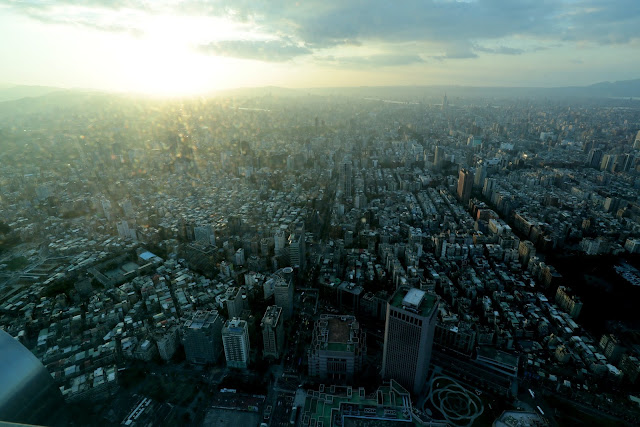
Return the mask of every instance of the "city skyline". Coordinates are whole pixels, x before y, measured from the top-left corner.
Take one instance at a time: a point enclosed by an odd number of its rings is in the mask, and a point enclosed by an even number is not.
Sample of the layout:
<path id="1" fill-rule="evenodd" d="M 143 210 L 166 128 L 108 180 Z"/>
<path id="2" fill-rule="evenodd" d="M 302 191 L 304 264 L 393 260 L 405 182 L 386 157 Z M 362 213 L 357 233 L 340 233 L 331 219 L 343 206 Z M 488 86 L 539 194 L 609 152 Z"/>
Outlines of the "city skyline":
<path id="1" fill-rule="evenodd" d="M 408 2 L 392 7 L 376 1 L 363 4 L 327 4 L 313 1 L 294 4 L 183 1 L 146 3 L 135 1 L 107 2 L 95 1 L 80 5 L 68 1 L 38 2 L 5 1 L 0 2 L 0 33 L 5 41 L 0 52 L 6 63 L 0 76 L 0 83 L 52 86 L 146 93 L 156 95 L 189 95 L 240 87 L 280 86 L 293 88 L 320 87 L 410 85 L 526 86 L 545 87 L 588 84 L 636 78 L 640 60 L 635 53 L 640 42 L 636 28 L 640 13 L 640 3 L 628 0 L 611 1 L 595 0 L 547 2 L 451 1 Z"/>
<path id="2" fill-rule="evenodd" d="M 247 91 L 245 95 L 161 100 L 145 97 L 71 91 L 1 102 L 0 132 L 0 328 L 19 344 L 20 359 L 52 380 L 59 409 L 55 414 L 15 413 L 10 402 L 26 397 L 28 390 L 13 390 L 0 401 L 0 420 L 55 425 L 125 424 L 130 425 L 342 425 L 343 416 L 424 425 L 487 425 L 515 419 L 526 425 L 630 423 L 637 418 L 638 405 L 627 396 L 640 390 L 640 342 L 635 304 L 640 294 L 640 108 L 635 83 L 589 87 L 590 97 L 570 95 L 584 90 L 491 91 L 460 88 L 443 93 L 396 88 L 329 91 L 272 91 Z M 0 363 L 0 373 L 12 383 L 22 383 L 21 371 Z"/>

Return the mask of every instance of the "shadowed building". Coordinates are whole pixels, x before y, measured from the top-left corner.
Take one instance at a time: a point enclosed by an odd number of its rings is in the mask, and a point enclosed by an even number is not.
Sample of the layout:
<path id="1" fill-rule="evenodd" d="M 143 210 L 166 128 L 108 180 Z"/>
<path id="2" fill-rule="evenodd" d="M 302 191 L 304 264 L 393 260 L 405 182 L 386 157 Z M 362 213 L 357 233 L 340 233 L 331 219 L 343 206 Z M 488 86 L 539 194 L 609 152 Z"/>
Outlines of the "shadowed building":
<path id="1" fill-rule="evenodd" d="M 366 353 L 365 335 L 360 328 L 354 316 L 329 315 L 323 314 L 315 324 L 312 342 L 309 352 L 309 375 L 326 379 L 351 381 L 362 368 L 363 360 Z"/>
<path id="2" fill-rule="evenodd" d="M 472 172 L 468 169 L 462 168 L 459 172 L 459 176 L 457 188 L 457 193 L 458 197 L 463 203 L 466 207 L 470 199 L 474 180 L 474 176 Z"/>
<path id="3" fill-rule="evenodd" d="M 284 333 L 282 313 L 282 308 L 274 305 L 267 308 L 261 323 L 263 338 L 263 355 L 266 357 L 272 357 L 279 358 L 282 352 L 284 341 Z"/>
<path id="4" fill-rule="evenodd" d="M 387 313 L 384 337 L 384 345 L 382 367 L 382 375 L 384 379 L 393 379 L 415 394 L 419 393 L 425 385 L 431 357 L 439 301 L 437 296 L 414 288 L 400 287 L 387 302 Z"/>
<path id="5" fill-rule="evenodd" d="M 290 267 L 286 267 L 277 271 L 271 276 L 269 280 L 274 282 L 275 305 L 282 308 L 282 315 L 284 320 L 287 320 L 291 318 L 293 314 L 293 295 L 294 291 L 293 284 L 293 269 Z"/>
<path id="6" fill-rule="evenodd" d="M 248 367 L 250 359 L 250 347 L 248 331 L 248 323 L 244 320 L 235 318 L 227 321 L 222 329 L 222 338 L 227 366 L 231 368 L 245 369 Z"/>
<path id="7" fill-rule="evenodd" d="M 200 310 L 195 313 L 191 319 L 186 321 L 183 327 L 183 340 L 185 351 L 187 361 L 198 364 L 215 363 L 218 359 L 221 352 L 221 336 L 222 320 L 216 310 Z"/>

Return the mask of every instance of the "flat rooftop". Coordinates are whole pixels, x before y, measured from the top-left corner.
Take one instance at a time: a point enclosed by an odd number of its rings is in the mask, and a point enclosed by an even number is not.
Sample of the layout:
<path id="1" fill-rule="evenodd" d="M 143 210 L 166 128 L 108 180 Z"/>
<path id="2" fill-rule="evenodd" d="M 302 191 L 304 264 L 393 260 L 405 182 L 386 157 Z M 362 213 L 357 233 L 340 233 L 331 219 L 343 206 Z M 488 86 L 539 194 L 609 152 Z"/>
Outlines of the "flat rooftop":
<path id="1" fill-rule="evenodd" d="M 395 382 L 393 386 L 383 385 L 373 394 L 367 395 L 364 389 L 352 389 L 350 396 L 346 391 L 346 387 L 336 385 L 334 394 L 326 387 L 323 392 L 309 391 L 307 395 L 300 419 L 301 425 L 305 426 L 320 422 L 326 427 L 335 425 L 336 420 L 346 426 L 360 426 L 417 425 L 412 418 L 409 393 Z M 404 409 L 410 410 L 406 413 Z"/>
<path id="2" fill-rule="evenodd" d="M 483 358 L 489 359 L 501 364 L 517 368 L 518 364 L 518 357 L 504 352 L 491 347 L 483 346 L 478 346 L 477 351 L 478 357 Z"/>
<path id="3" fill-rule="evenodd" d="M 350 324 L 352 323 L 353 319 L 348 318 L 345 322 L 338 318 L 333 317 L 328 319 L 328 331 L 329 329 L 328 342 L 331 343 L 345 343 L 349 340 L 350 330 Z"/>
<path id="4" fill-rule="evenodd" d="M 419 315 L 425 317 L 429 317 L 434 309 L 437 301 L 437 296 L 414 288 L 406 289 L 408 288 L 399 288 L 393 295 L 389 301 L 391 305 L 397 308 L 410 308 L 416 310 Z"/>

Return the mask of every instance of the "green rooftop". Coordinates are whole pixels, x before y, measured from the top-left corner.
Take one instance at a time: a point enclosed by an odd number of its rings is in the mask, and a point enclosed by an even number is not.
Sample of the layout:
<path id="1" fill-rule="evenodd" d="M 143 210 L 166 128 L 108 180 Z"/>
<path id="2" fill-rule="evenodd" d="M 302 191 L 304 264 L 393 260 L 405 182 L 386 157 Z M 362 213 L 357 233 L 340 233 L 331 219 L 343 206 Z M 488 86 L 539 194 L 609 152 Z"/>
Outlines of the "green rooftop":
<path id="1" fill-rule="evenodd" d="M 351 350 L 349 345 L 345 343 L 335 342 L 330 342 L 326 344 L 326 349 L 330 351 L 347 351 Z"/>
<path id="2" fill-rule="evenodd" d="M 434 309 L 437 301 L 437 296 L 414 288 L 399 288 L 393 295 L 389 301 L 391 305 L 397 308 L 403 308 L 405 303 L 414 304 L 417 309 L 418 314 L 423 317 L 429 317 Z"/>
<path id="3" fill-rule="evenodd" d="M 321 422 L 324 427 L 328 427 L 336 425 L 365 426 L 392 425 L 399 423 L 403 425 L 419 425 L 412 417 L 409 393 L 396 382 L 387 385 L 381 386 L 376 393 L 367 396 L 363 389 L 354 388 L 348 392 L 346 387 L 338 386 L 334 389 L 328 386 L 322 391 L 308 392 L 301 419 L 303 426 L 316 425 Z"/>

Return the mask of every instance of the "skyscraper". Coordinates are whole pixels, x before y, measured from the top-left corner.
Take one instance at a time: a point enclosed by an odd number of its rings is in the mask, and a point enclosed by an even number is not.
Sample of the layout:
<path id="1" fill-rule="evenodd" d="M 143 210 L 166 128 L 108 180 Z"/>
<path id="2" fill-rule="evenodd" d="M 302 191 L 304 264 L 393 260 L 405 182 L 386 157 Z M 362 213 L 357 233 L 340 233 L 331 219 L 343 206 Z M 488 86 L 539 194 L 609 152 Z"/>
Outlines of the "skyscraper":
<path id="1" fill-rule="evenodd" d="M 305 238 L 304 233 L 298 232 L 296 231 L 290 235 L 289 240 L 289 254 L 291 262 L 291 265 L 298 267 L 299 271 L 304 271 L 306 263 L 306 259 Z"/>
<path id="2" fill-rule="evenodd" d="M 290 319 L 293 313 L 293 285 L 292 281 L 293 269 L 290 267 L 286 267 L 278 271 L 269 279 L 275 281 L 274 291 L 275 297 L 275 304 L 282 309 L 282 315 L 284 320 Z"/>
<path id="3" fill-rule="evenodd" d="M 229 287 L 226 292 L 226 305 L 228 313 L 229 318 L 240 317 L 243 310 L 248 309 L 248 304 L 247 299 L 245 294 L 244 296 L 242 287 Z"/>
<path id="4" fill-rule="evenodd" d="M 248 323 L 244 320 L 235 318 L 226 321 L 222 329 L 222 339 L 227 366 L 233 368 L 245 369 L 249 366 L 250 350 L 250 346 L 248 332 Z"/>
<path id="5" fill-rule="evenodd" d="M 457 193 L 458 197 L 465 205 L 469 202 L 471 195 L 473 185 L 474 177 L 473 173 L 469 169 L 462 168 L 459 172 L 459 176 L 457 189 Z"/>
<path id="6" fill-rule="evenodd" d="M 277 230 L 274 236 L 274 241 L 275 245 L 274 250 L 276 256 L 278 256 L 282 255 L 283 250 L 285 246 L 286 239 L 285 234 L 283 230 Z"/>
<path id="7" fill-rule="evenodd" d="M 189 321 L 188 319 L 183 326 L 183 337 L 186 358 L 188 362 L 200 364 L 211 363 L 216 362 L 221 351 L 220 344 L 222 321 L 217 311 L 213 310 L 198 310 Z"/>
<path id="8" fill-rule="evenodd" d="M 484 183 L 484 181 L 487 176 L 487 168 L 486 164 L 481 164 L 476 171 L 474 178 L 474 187 L 478 188 L 482 188 Z"/>
<path id="9" fill-rule="evenodd" d="M 434 161 L 434 166 L 435 168 L 439 168 L 442 164 L 444 160 L 445 156 L 445 152 L 443 148 L 439 146 L 435 146 Z"/>
<path id="10" fill-rule="evenodd" d="M 400 287 L 387 302 L 387 312 L 384 337 L 384 343 L 382 367 L 382 374 L 384 379 L 393 379 L 415 394 L 419 393 L 425 385 L 430 362 L 439 301 L 437 296 L 414 288 Z"/>
<path id="11" fill-rule="evenodd" d="M 586 164 L 589 167 L 595 168 L 599 168 L 603 155 L 603 151 L 599 149 L 593 149 L 589 151 L 587 159 Z"/>
<path id="12" fill-rule="evenodd" d="M 215 236 L 213 228 L 209 225 L 198 226 L 194 227 L 194 233 L 195 241 L 202 244 L 207 245 L 215 245 Z"/>
<path id="13" fill-rule="evenodd" d="M 263 355 L 266 357 L 270 356 L 271 357 L 279 358 L 283 349 L 284 339 L 284 332 L 282 314 L 282 308 L 275 305 L 267 307 L 261 324 L 263 339 Z"/>
<path id="14" fill-rule="evenodd" d="M 341 164 L 340 172 L 341 172 L 340 178 L 343 191 L 345 198 L 350 198 L 352 194 L 352 162 L 346 158 Z"/>

